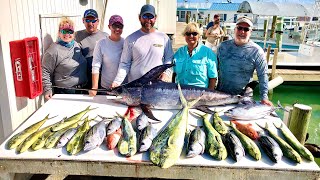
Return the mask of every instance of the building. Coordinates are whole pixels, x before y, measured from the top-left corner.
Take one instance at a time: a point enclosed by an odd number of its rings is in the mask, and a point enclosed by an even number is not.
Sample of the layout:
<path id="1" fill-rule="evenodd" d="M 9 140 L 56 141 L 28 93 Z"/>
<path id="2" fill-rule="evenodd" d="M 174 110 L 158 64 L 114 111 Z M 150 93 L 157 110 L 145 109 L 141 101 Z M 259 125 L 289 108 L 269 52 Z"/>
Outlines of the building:
<path id="1" fill-rule="evenodd" d="M 192 21 L 196 21 L 202 23 L 202 24 L 206 24 L 212 20 L 215 14 L 219 14 L 222 22 L 232 23 L 236 21 L 238 15 L 237 10 L 239 9 L 240 3 L 217 3 L 213 1 L 188 1 L 178 0 L 177 9 L 177 20 L 180 22 L 185 22 L 186 20 L 186 15 L 189 13 Z"/>

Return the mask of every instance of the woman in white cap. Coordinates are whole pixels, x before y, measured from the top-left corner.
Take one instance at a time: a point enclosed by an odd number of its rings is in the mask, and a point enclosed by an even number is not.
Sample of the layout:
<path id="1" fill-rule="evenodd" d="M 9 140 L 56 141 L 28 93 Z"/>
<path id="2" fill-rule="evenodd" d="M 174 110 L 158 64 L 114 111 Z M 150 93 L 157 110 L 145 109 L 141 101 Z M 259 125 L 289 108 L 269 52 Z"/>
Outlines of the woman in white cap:
<path id="1" fill-rule="evenodd" d="M 68 94 L 81 93 L 81 91 L 77 91 L 72 89 L 64 89 L 67 88 L 82 88 L 86 85 L 87 81 L 87 64 L 86 60 L 82 54 L 80 48 L 78 44 L 74 39 L 74 22 L 70 19 L 65 17 L 60 20 L 57 41 L 51 44 L 52 45 L 48 48 L 43 56 L 42 63 L 42 74 L 44 94 L 46 100 L 48 100 L 52 97 L 53 93 L 58 94 Z M 61 88 L 53 88 L 53 86 L 57 86 Z"/>
<path id="2" fill-rule="evenodd" d="M 123 31 L 124 26 L 122 17 L 118 15 L 114 15 L 110 17 L 108 26 L 111 32 L 111 35 L 105 38 L 98 41 L 95 47 L 93 55 L 92 70 L 92 89 L 96 89 L 99 88 L 98 82 L 99 78 L 99 72 L 101 68 L 101 88 L 109 88 L 114 79 L 117 74 L 117 72 L 119 65 L 124 42 L 124 40 L 121 36 Z M 90 96 L 95 96 L 98 92 L 94 90 L 90 90 L 89 93 Z"/>

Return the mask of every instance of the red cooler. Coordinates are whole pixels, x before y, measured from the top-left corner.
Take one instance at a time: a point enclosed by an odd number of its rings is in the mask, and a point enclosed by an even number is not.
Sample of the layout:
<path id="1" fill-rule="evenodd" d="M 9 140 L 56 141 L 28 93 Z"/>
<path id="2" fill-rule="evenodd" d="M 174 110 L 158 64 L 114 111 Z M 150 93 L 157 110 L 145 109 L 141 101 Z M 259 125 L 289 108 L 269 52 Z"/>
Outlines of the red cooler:
<path id="1" fill-rule="evenodd" d="M 22 40 L 12 41 L 10 43 L 10 51 L 13 75 L 15 87 L 16 97 L 27 97 L 33 99 L 42 93 L 43 88 L 42 87 L 42 79 L 41 62 L 40 57 L 39 42 L 37 37 L 33 37 L 29 38 L 26 38 Z"/>

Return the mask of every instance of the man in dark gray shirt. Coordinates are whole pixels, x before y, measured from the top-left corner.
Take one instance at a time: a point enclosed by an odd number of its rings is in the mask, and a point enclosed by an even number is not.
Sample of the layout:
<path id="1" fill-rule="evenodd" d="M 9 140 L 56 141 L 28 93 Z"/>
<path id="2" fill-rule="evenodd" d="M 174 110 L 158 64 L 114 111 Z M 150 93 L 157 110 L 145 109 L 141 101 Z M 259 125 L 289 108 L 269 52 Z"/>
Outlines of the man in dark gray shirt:
<path id="1" fill-rule="evenodd" d="M 93 52 L 97 41 L 108 36 L 108 34 L 97 29 L 99 24 L 99 21 L 98 14 L 95 10 L 91 9 L 89 9 L 84 12 L 83 21 L 84 24 L 86 29 L 78 31 L 77 30 L 75 37 L 75 41 L 78 42 L 81 48 L 83 56 L 86 58 L 87 62 L 87 72 L 88 82 L 86 86 L 86 88 L 91 88 L 92 86 L 92 66 Z"/>

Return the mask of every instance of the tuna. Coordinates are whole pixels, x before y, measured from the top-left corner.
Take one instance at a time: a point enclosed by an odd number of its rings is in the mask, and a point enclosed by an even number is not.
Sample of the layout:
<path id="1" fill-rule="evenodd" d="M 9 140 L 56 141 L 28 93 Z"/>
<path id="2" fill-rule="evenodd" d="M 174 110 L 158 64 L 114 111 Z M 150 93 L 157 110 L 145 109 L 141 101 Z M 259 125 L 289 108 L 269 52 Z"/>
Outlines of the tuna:
<path id="1" fill-rule="evenodd" d="M 85 151 L 89 151 L 94 149 L 101 145 L 104 140 L 104 139 L 106 136 L 106 126 L 104 120 L 101 121 L 95 125 L 91 127 L 85 136 L 84 141 L 84 146 L 83 150 Z"/>
<path id="2" fill-rule="evenodd" d="M 189 158 L 191 158 L 204 153 L 206 140 L 206 135 L 204 131 L 198 126 L 190 133 L 190 135 L 189 136 L 187 149 L 187 153 L 186 157 Z"/>
<path id="3" fill-rule="evenodd" d="M 280 104 L 278 101 L 278 107 L 269 106 L 264 104 L 258 103 L 253 103 L 243 104 L 228 110 L 224 113 L 227 116 L 234 119 L 243 120 L 254 120 L 263 118 L 268 115 L 269 115 L 277 109 L 281 109 L 285 110 Z"/>
<path id="4" fill-rule="evenodd" d="M 266 153 L 272 161 L 276 163 L 280 161 L 283 155 L 282 151 L 278 143 L 273 139 L 269 136 L 263 135 L 262 134 L 258 140 L 262 148 Z"/>
<path id="5" fill-rule="evenodd" d="M 245 151 L 238 137 L 235 135 L 229 132 L 224 136 L 223 140 L 227 150 L 228 154 L 230 154 L 233 160 L 235 160 L 237 162 L 241 160 L 245 155 Z"/>

